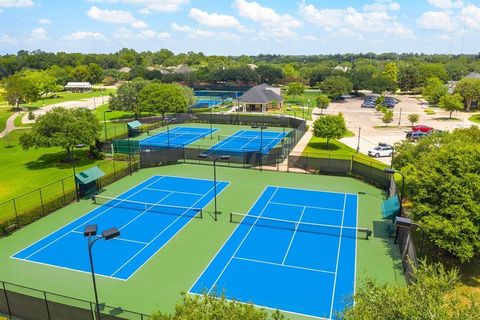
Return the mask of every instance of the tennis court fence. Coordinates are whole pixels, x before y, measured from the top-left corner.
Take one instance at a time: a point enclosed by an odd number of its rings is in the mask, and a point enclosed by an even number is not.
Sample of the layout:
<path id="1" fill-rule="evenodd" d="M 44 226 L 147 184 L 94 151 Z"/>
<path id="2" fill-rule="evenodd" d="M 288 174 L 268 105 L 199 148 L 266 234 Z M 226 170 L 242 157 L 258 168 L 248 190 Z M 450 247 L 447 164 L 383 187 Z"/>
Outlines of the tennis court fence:
<path id="1" fill-rule="evenodd" d="M 0 220 L 0 236 L 4 236 L 47 215 L 52 212 L 61 208 L 71 203 L 76 200 L 75 186 L 73 174 L 64 178 L 4 202 L 0 203 L 0 212 L 2 212 L 2 216 Z M 126 176 L 140 169 L 138 156 L 132 155 L 131 157 L 120 155 L 120 156 L 104 160 L 97 164 L 105 174 L 99 181 L 100 186 L 105 186 Z"/>
<path id="2" fill-rule="evenodd" d="M 24 319 L 47 320 L 61 319 L 80 320 L 97 320 L 95 316 L 95 303 L 90 301 L 53 293 L 7 282 L 0 281 L 0 315 L 8 316 L 11 319 Z M 112 307 L 104 304 L 100 304 L 101 320 L 118 320 L 122 319 L 133 320 L 147 320 L 152 317 L 141 313 L 129 311 L 119 307 Z"/>

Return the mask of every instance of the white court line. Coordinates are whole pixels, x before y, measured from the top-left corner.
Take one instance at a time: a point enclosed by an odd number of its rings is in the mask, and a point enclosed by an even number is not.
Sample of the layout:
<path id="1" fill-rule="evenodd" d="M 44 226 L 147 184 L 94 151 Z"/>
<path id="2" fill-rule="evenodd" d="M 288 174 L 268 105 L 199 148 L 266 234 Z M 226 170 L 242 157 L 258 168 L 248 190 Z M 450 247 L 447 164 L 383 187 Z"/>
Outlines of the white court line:
<path id="1" fill-rule="evenodd" d="M 325 273 L 335 275 L 335 272 L 325 270 L 310 268 L 298 266 L 282 264 L 271 262 L 253 259 L 238 257 L 234 256 L 233 259 L 247 261 L 261 264 L 265 264 L 282 267 L 296 269 L 321 273 Z"/>
<path id="2" fill-rule="evenodd" d="M 145 242 L 134 240 L 118 237 L 114 238 L 114 240 L 116 240 L 128 242 L 136 243 L 144 245 L 148 244 Z M 72 230 L 72 233 L 79 234 L 83 235 L 83 232 L 78 231 L 74 230 L 73 232 Z"/>
<path id="3" fill-rule="evenodd" d="M 121 270 L 130 262 L 137 256 L 146 248 L 151 244 L 167 230 L 176 222 L 181 218 L 185 216 L 183 215 L 191 209 L 194 208 L 196 204 L 214 189 L 215 185 L 209 191 L 204 194 L 204 196 L 200 198 L 188 208 L 179 216 L 167 226 L 155 237 L 143 248 L 140 250 L 134 255 L 115 271 L 111 274 L 112 277 L 118 272 Z M 166 244 L 166 242 L 162 247 L 157 250 L 157 252 Z M 180 230 L 175 233 L 176 235 Z M 172 237 L 170 239 L 174 237 L 172 235 Z M 139 268 L 135 269 L 138 270 Z"/>
<path id="4" fill-rule="evenodd" d="M 211 148 L 209 149 L 214 151 L 219 149 L 225 145 L 227 143 L 228 143 L 230 138 L 233 137 L 237 136 L 238 133 L 241 132 L 238 136 L 239 136 L 244 133 L 245 130 L 242 130 L 238 131 L 233 135 L 230 136 L 221 142 L 217 144 Z"/>
<path id="5" fill-rule="evenodd" d="M 144 188 L 144 190 L 158 191 L 161 192 L 170 192 L 182 194 L 191 195 L 201 196 L 204 194 L 198 193 L 189 192 L 179 191 L 175 191 L 163 189 L 151 188 Z"/>
<path id="6" fill-rule="evenodd" d="M 300 205 L 288 203 L 285 203 L 273 201 L 269 203 L 272 204 L 288 206 L 291 206 L 296 207 L 317 209 L 321 210 L 336 211 L 342 212 L 344 210 L 340 209 L 337 209 L 320 207 L 304 205 Z"/>
<path id="7" fill-rule="evenodd" d="M 263 151 L 263 150 L 270 146 L 273 143 L 275 143 L 272 148 L 276 145 L 282 140 L 284 136 L 283 133 L 279 133 L 276 137 L 272 138 L 265 138 L 268 139 L 272 139 L 272 141 L 262 148 L 262 153 Z M 271 149 L 270 147 L 269 151 Z"/>
<path id="8" fill-rule="evenodd" d="M 304 207 L 301 214 L 299 219 L 297 223 L 296 224 L 295 229 L 292 236 L 286 252 L 283 260 L 282 261 L 282 265 L 284 265 L 291 247 L 298 229 L 299 226 L 301 222 L 306 209 L 306 207 Z"/>
<path id="9" fill-rule="evenodd" d="M 77 228 L 82 226 L 94 219 L 102 215 L 106 212 L 116 207 L 117 204 L 116 204 L 99 213 L 99 214 L 86 221 L 75 228 L 58 237 L 36 251 L 24 258 L 24 260 L 27 260 L 32 256 L 46 248 L 69 234 Z M 141 188 L 126 198 L 124 199 L 119 199 L 122 200 L 126 200 L 137 194 L 144 189 L 142 188 Z M 164 178 L 164 176 L 147 185 L 148 186 L 149 186 Z M 28 248 L 34 245 L 35 243 L 27 247 Z M 95 209 L 86 214 L 86 215 L 95 210 L 97 209 Z M 133 188 L 124 193 L 124 194 L 129 191 L 133 189 Z M 69 225 L 62 227 L 63 228 L 68 226 Z M 55 232 L 59 230 L 58 228 Z"/>
<path id="10" fill-rule="evenodd" d="M 344 202 L 344 207 L 342 215 L 342 219 L 340 228 L 340 232 L 338 248 L 337 255 L 335 273 L 333 288 L 331 305 L 329 318 L 332 318 L 333 309 L 335 294 L 336 288 L 336 284 L 338 272 L 339 261 L 341 250 L 343 227 L 345 212 L 347 195 L 345 193 Z"/>
<path id="11" fill-rule="evenodd" d="M 208 292 L 208 294 L 210 294 L 212 289 L 215 287 L 218 281 L 221 277 L 243 244 L 252 230 L 256 223 L 264 212 L 272 198 L 273 198 L 279 189 L 277 186 L 275 190 L 264 206 L 262 210 L 259 215 L 246 234 L 240 243 L 223 269 L 217 278 Z"/>
<path id="12" fill-rule="evenodd" d="M 164 135 L 167 135 L 167 131 L 162 131 L 159 133 L 144 139 L 140 140 L 140 142 L 144 142 L 161 137 Z M 176 127 L 171 130 L 168 131 L 171 133 L 175 133 L 179 129 L 182 127 Z"/>

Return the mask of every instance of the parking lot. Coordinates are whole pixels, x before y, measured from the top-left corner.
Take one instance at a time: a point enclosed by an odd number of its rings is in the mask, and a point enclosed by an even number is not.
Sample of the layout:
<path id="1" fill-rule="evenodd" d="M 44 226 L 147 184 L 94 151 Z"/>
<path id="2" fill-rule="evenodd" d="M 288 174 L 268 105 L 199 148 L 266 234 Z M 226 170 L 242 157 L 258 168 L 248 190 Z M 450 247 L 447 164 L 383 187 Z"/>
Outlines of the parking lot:
<path id="1" fill-rule="evenodd" d="M 394 121 L 386 127 L 382 120 L 382 114 L 373 108 L 362 108 L 361 105 L 364 100 L 363 98 L 354 98 L 348 99 L 343 102 L 332 102 L 325 113 L 334 114 L 343 113 L 346 120 L 348 129 L 353 132 L 356 136 L 341 139 L 342 142 L 355 149 L 357 148 L 358 142 L 358 133 L 360 127 L 360 152 L 367 154 L 368 150 L 376 146 L 381 142 L 393 145 L 398 142 L 405 139 L 406 135 L 405 131 L 410 130 L 411 124 L 408 120 L 408 115 L 413 114 L 420 114 L 420 120 L 417 124 L 423 124 L 444 131 L 449 131 L 463 127 L 468 127 L 474 123 L 467 120 L 473 114 L 469 113 L 456 112 L 451 116 L 457 120 L 448 120 L 449 113 L 437 108 L 430 108 L 427 103 L 419 100 L 413 96 L 396 95 L 393 96 L 401 101 L 391 110 L 394 112 Z M 388 157 L 379 158 L 380 161 L 390 164 L 391 159 Z M 426 115 L 425 109 L 431 109 L 436 113 L 433 115 Z"/>

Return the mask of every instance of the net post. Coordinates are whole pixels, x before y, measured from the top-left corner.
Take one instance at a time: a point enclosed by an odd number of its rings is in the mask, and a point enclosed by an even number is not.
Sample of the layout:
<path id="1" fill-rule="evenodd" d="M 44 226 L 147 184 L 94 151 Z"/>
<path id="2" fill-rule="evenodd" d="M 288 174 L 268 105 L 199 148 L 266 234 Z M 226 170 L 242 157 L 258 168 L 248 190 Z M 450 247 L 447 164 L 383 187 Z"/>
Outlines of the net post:
<path id="1" fill-rule="evenodd" d="M 96 197 L 94 194 L 91 198 L 92 202 L 92 204 L 97 204 Z"/>
<path id="2" fill-rule="evenodd" d="M 230 223 L 234 222 L 233 221 L 233 216 L 231 211 L 230 213 Z"/>

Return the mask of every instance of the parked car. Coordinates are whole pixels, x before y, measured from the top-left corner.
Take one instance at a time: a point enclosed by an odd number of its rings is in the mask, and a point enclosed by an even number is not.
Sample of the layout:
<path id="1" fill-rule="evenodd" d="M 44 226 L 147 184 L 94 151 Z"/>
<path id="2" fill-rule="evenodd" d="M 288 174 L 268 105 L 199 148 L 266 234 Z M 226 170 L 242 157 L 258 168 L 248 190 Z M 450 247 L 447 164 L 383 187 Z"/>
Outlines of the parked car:
<path id="1" fill-rule="evenodd" d="M 406 138 L 413 142 L 415 142 L 422 138 L 426 137 L 428 134 L 427 132 L 419 131 L 407 131 Z"/>
<path id="2" fill-rule="evenodd" d="M 383 103 L 382 103 L 385 107 L 390 108 L 394 108 L 396 106 L 397 102 L 393 97 L 386 97 Z"/>
<path id="3" fill-rule="evenodd" d="M 388 157 L 392 156 L 393 152 L 394 152 L 394 148 L 390 145 L 383 143 L 379 143 L 379 145 L 369 150 L 368 151 L 368 155 L 374 157 L 378 158 L 379 157 Z"/>
<path id="4" fill-rule="evenodd" d="M 370 99 L 366 99 L 361 105 L 362 108 L 374 108 L 376 107 L 376 103 L 375 100 Z"/>
<path id="5" fill-rule="evenodd" d="M 434 130 L 434 128 L 424 125 L 417 125 L 412 127 L 412 131 L 417 132 L 415 131 L 428 132 Z"/>

